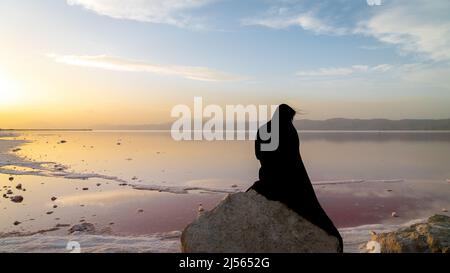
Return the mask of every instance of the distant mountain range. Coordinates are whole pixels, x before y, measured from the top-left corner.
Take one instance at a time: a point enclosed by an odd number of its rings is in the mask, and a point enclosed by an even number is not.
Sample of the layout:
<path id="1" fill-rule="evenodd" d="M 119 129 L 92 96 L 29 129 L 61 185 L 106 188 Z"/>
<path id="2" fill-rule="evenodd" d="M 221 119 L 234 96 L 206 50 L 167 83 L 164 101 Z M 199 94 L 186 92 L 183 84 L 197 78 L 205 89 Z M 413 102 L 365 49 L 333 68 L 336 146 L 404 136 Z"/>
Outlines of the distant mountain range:
<path id="1" fill-rule="evenodd" d="M 308 119 L 294 120 L 294 124 L 298 130 L 318 130 L 353 131 L 382 131 L 405 130 L 450 130 L 450 119 L 406 119 L 400 120 L 378 119 L 358 119 L 336 118 L 323 120 L 310 120 Z M 160 124 L 127 125 L 103 125 L 95 126 L 94 129 L 105 130 L 170 130 L 172 123 L 164 123 Z"/>

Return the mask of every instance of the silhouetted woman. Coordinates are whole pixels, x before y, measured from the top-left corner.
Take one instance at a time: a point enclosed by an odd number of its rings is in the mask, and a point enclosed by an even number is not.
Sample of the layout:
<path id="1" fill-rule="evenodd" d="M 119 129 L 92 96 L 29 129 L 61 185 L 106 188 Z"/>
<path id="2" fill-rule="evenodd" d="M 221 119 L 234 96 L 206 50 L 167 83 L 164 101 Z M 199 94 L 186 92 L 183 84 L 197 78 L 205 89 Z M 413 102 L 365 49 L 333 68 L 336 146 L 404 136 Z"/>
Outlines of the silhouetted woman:
<path id="1" fill-rule="evenodd" d="M 259 180 L 250 188 L 255 190 L 269 199 L 279 201 L 285 204 L 301 216 L 317 226 L 321 228 L 329 234 L 338 238 L 341 253 L 343 249 L 342 239 L 338 231 L 321 206 L 317 198 L 302 160 L 299 149 L 299 140 L 297 131 L 292 122 L 296 112 L 289 105 L 281 104 L 274 114 L 272 121 L 270 121 L 259 129 L 255 143 L 255 151 L 257 159 L 260 161 L 261 167 L 259 171 Z M 268 151 L 262 148 L 263 143 L 267 144 L 271 140 L 264 137 L 263 132 L 271 132 L 273 126 L 276 131 L 276 125 L 271 125 L 278 120 L 279 128 L 279 135 L 278 148 L 272 151 Z"/>

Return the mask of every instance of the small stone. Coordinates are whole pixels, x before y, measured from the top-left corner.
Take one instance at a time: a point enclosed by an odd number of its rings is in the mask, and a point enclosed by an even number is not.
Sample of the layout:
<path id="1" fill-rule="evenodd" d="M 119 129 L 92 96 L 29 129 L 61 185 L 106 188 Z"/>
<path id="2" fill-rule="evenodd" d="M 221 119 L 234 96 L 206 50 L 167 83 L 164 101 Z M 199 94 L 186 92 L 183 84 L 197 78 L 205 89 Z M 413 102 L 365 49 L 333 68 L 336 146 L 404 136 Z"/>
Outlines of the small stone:
<path id="1" fill-rule="evenodd" d="M 18 196 L 11 197 L 11 201 L 15 203 L 20 203 L 22 202 L 24 198 L 22 196 L 18 195 Z"/>
<path id="2" fill-rule="evenodd" d="M 97 187 L 101 186 L 101 183 L 97 183 L 96 186 L 99 186 Z"/>
<path id="3" fill-rule="evenodd" d="M 391 215 L 393 217 L 399 217 L 397 213 L 396 212 L 392 212 Z"/>
<path id="4" fill-rule="evenodd" d="M 9 177 L 9 181 L 13 181 L 14 179 L 14 177 Z"/>
<path id="5" fill-rule="evenodd" d="M 67 141 L 65 140 L 61 140 L 60 143 L 63 144 L 67 143 Z"/>
<path id="6" fill-rule="evenodd" d="M 55 210 L 58 206 L 57 205 L 53 205 L 53 207 Z"/>
<path id="7" fill-rule="evenodd" d="M 145 211 L 142 209 L 138 209 L 138 213 L 143 213 Z"/>
<path id="8" fill-rule="evenodd" d="M 57 200 L 57 197 L 51 197 L 51 201 L 53 201 Z"/>
<path id="9" fill-rule="evenodd" d="M 204 213 L 205 209 L 203 208 L 202 204 L 199 204 L 198 211 L 198 216 L 200 216 Z"/>
<path id="10" fill-rule="evenodd" d="M 49 215 L 53 214 L 53 211 L 50 211 L 46 212 L 47 215 Z"/>
<path id="11" fill-rule="evenodd" d="M 8 196 L 9 195 L 13 194 L 13 191 L 9 189 L 7 192 Z"/>
<path id="12" fill-rule="evenodd" d="M 86 187 L 81 189 L 84 191 L 86 191 L 90 189 Z"/>
<path id="13" fill-rule="evenodd" d="M 239 186 L 235 184 L 234 184 L 230 186 L 233 188 L 235 188 Z"/>
<path id="14" fill-rule="evenodd" d="M 18 184 L 17 186 L 16 184 L 16 189 L 21 190 L 22 188 L 22 184 Z"/>
<path id="15" fill-rule="evenodd" d="M 442 212 L 448 212 L 448 210 L 444 208 L 442 208 Z"/>
<path id="16" fill-rule="evenodd" d="M 13 224 L 16 226 L 21 224 L 21 222 L 19 221 L 15 221 Z"/>
<path id="17" fill-rule="evenodd" d="M 70 228 L 69 230 L 69 234 L 71 234 L 75 232 L 86 233 L 91 233 L 95 232 L 95 227 L 93 224 L 89 223 L 83 223 L 81 224 L 75 225 Z"/>

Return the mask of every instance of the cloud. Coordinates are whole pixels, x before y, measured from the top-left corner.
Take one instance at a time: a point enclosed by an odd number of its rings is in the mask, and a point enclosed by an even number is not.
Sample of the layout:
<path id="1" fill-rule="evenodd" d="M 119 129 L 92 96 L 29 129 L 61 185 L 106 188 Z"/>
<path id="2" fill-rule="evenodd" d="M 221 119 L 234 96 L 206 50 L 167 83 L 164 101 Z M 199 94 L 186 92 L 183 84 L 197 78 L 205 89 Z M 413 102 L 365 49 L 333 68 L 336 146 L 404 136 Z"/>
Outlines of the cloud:
<path id="1" fill-rule="evenodd" d="M 81 6 L 98 14 L 111 17 L 117 19 L 125 19 L 138 21 L 173 25 L 180 27 L 200 27 L 194 18 L 183 13 L 187 10 L 200 7 L 214 0 L 210 0 L 134 0 L 129 0 L 125 1 L 121 0 L 67 0 L 67 4 L 73 6 Z"/>
<path id="2" fill-rule="evenodd" d="M 371 36 L 385 43 L 394 45 L 399 47 L 402 52 L 407 53 L 415 53 L 432 60 L 437 61 L 450 61 L 450 1 L 446 0 L 416 0 L 402 1 L 394 0 L 377 12 L 367 20 L 359 23 L 354 33 Z"/>
<path id="3" fill-rule="evenodd" d="M 300 71 L 296 73 L 297 76 L 305 78 L 330 77 L 338 77 L 349 76 L 358 73 L 363 73 L 376 72 L 383 73 L 393 69 L 393 66 L 388 64 L 382 64 L 375 66 L 359 65 L 355 65 L 348 67 L 337 67 L 321 68 L 314 70 Z"/>
<path id="4" fill-rule="evenodd" d="M 380 0 L 366 0 L 367 4 L 370 6 L 378 6 L 382 5 L 382 1 Z"/>
<path id="5" fill-rule="evenodd" d="M 329 24 L 324 21 L 316 16 L 312 12 L 308 12 L 295 16 L 267 16 L 264 18 L 257 18 L 243 19 L 242 24 L 247 26 L 254 25 L 277 29 L 281 29 L 290 27 L 294 26 L 298 26 L 304 29 L 304 30 L 311 31 L 317 34 L 344 35 L 348 33 L 348 29 L 341 27 L 336 27 Z"/>
<path id="6" fill-rule="evenodd" d="M 161 75 L 178 76 L 187 79 L 202 81 L 239 81 L 245 78 L 218 71 L 205 67 L 190 66 L 170 65 L 164 65 L 154 64 L 146 62 L 105 55 L 88 56 L 66 55 L 48 54 L 47 56 L 54 60 L 55 62 L 70 65 L 77 66 L 90 67 L 108 70 L 131 72 L 146 72 Z"/>
<path id="7" fill-rule="evenodd" d="M 412 54 L 426 60 L 437 61 L 450 61 L 450 0 L 391 0 L 387 1 L 373 0 L 367 0 L 368 5 L 364 8 L 349 7 L 349 2 L 343 1 L 322 2 L 311 7 L 307 5 L 312 1 L 287 1 L 294 4 L 289 6 L 281 0 L 282 7 L 273 7 L 261 16 L 243 20 L 242 25 L 257 25 L 275 29 L 282 29 L 294 26 L 298 26 L 305 30 L 322 35 L 361 35 L 374 38 L 386 45 L 396 46 L 402 54 Z M 375 48 L 366 46 L 366 50 Z"/>

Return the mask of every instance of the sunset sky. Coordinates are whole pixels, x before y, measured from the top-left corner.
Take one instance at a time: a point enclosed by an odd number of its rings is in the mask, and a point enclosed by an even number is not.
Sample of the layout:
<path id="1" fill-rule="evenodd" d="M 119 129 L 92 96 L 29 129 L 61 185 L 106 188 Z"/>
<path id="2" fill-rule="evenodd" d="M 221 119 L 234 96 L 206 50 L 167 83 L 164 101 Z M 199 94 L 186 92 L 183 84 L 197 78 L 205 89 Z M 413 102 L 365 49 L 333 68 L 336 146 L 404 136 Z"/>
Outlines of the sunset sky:
<path id="1" fill-rule="evenodd" d="M 204 104 L 274 104 L 286 102 L 304 111 L 304 118 L 319 119 L 334 117 L 361 118 L 450 118 L 450 1 L 446 0 L 343 0 L 169 0 L 165 1 L 147 0 L 1 0 L 0 6 L 0 128 L 47 128 L 94 127 L 101 124 L 127 124 L 160 123 L 170 120 L 170 109 L 177 104 L 192 104 L 194 96 L 203 96 Z"/>

